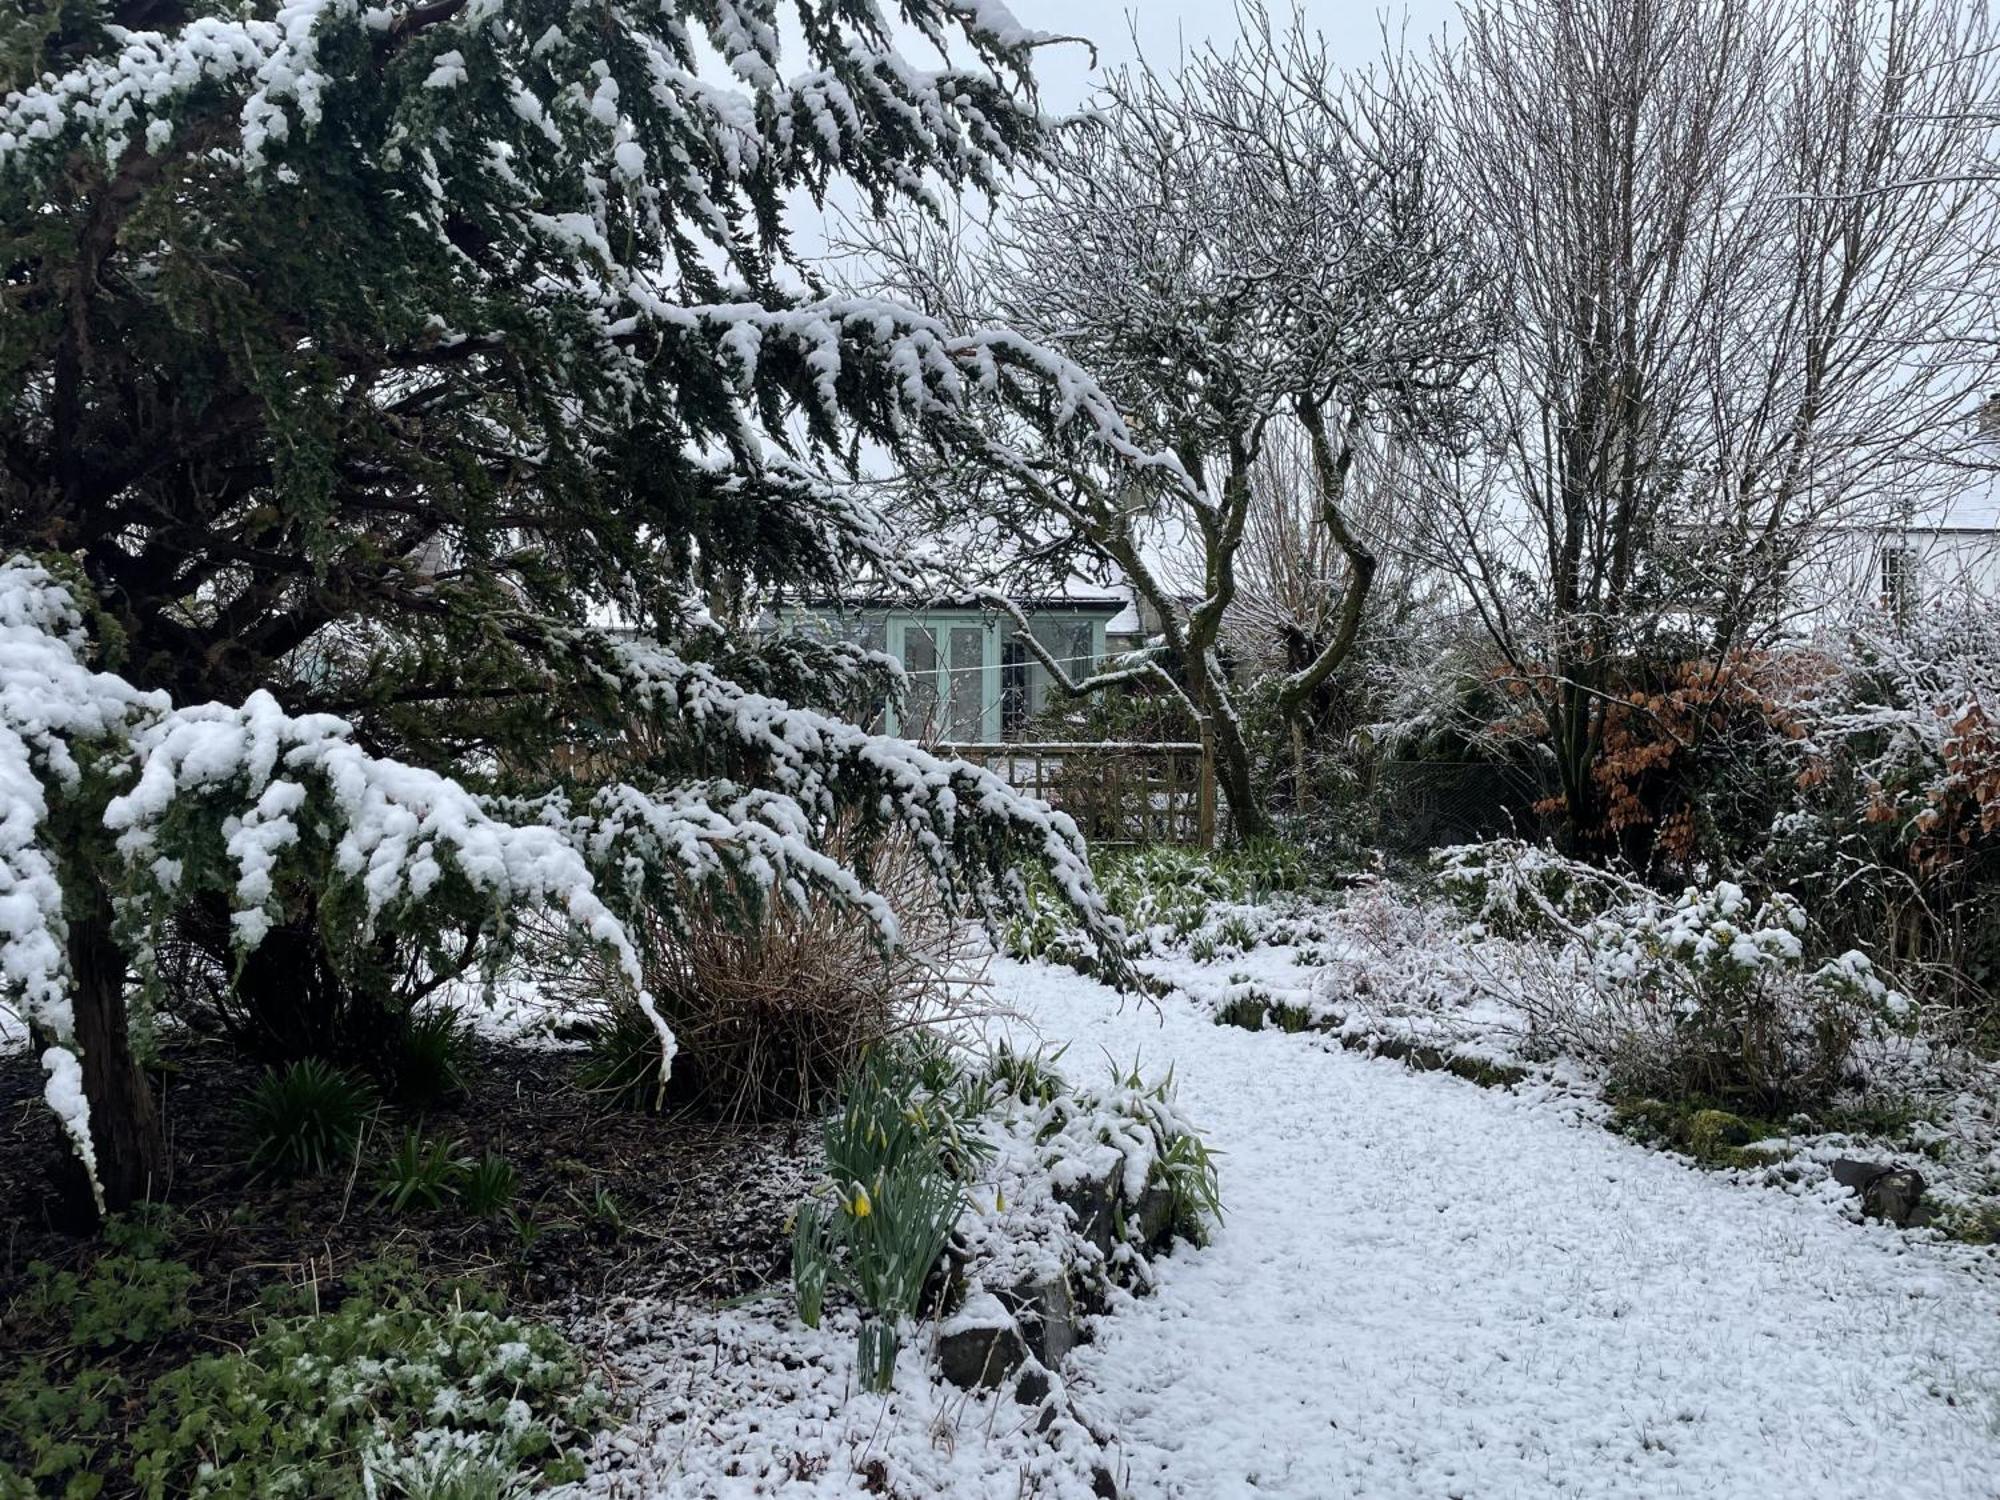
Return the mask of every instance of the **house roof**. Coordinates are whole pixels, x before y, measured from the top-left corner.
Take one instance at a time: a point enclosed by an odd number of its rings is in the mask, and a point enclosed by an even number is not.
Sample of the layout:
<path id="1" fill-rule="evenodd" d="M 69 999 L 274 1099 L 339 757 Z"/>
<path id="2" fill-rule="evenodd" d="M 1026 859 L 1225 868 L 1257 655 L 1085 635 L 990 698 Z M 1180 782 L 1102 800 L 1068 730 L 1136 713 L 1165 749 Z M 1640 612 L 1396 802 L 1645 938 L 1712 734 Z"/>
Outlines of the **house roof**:
<path id="1" fill-rule="evenodd" d="M 845 596 L 807 596 L 795 601 L 794 606 L 820 610 L 882 610 L 907 613 L 943 609 L 979 609 L 991 607 L 983 597 L 969 594 L 945 594 L 917 600 L 907 596 L 853 594 Z M 1026 612 L 1062 612 L 1115 615 L 1132 607 L 1123 593 L 1092 596 L 1078 593 L 1045 593 L 1036 595 L 1009 595 L 1015 604 Z"/>

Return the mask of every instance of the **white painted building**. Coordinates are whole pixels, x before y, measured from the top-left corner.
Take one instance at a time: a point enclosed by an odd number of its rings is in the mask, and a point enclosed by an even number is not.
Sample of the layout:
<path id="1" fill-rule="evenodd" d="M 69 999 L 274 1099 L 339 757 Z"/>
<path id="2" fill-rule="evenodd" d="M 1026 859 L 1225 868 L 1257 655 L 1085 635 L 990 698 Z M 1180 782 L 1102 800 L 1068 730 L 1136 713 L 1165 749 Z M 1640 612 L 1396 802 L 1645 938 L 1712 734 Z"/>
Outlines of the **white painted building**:
<path id="1" fill-rule="evenodd" d="M 1795 576 L 1795 594 L 1808 613 L 1843 612 L 1858 607 L 1876 607 L 1904 617 L 1946 594 L 1967 592 L 2000 603 L 2000 472 L 1973 476 L 1962 492 L 1882 518 L 1874 524 L 1829 526 Z"/>

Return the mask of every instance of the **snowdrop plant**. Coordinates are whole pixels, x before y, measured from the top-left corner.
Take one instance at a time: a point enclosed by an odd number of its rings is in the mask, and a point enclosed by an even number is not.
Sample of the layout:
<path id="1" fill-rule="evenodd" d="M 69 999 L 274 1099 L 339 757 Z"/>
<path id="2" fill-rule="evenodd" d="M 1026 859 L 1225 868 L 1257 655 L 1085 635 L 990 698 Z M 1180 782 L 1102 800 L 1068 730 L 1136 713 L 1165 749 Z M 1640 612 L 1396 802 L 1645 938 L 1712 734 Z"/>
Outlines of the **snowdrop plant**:
<path id="1" fill-rule="evenodd" d="M 844 716 L 890 684 L 881 657 L 747 630 L 756 605 L 781 588 L 838 593 L 858 570 L 901 577 L 895 544 L 854 483 L 864 450 L 893 466 L 923 452 L 1014 463 L 973 409 L 1009 408 L 1039 437 L 1190 485 L 1177 459 L 1145 453 L 1088 375 L 1008 329 L 952 327 L 878 298 L 829 295 L 788 251 L 784 196 L 844 186 L 877 206 L 992 186 L 1043 142 L 1028 62 L 1041 39 L 994 2 L 906 0 L 899 29 L 924 55 L 903 57 L 874 6 L 613 1 L 583 15 L 567 0 L 259 0 L 220 11 L 175 0 L 106 0 L 0 33 L 0 250 L 10 296 L 0 328 L 0 970 L 40 1044 L 49 1094 L 101 1203 L 142 1196 L 162 1148 L 128 1022 L 128 969 L 142 974 L 175 911 L 200 910 L 235 986 L 270 993 L 389 984 L 396 972 L 493 962 L 518 935 L 521 910 L 546 906 L 614 955 L 671 1060 L 671 1034 L 646 998 L 627 914 L 701 884 L 735 890 L 745 910 L 819 889 L 855 906 L 894 944 L 895 918 L 867 881 L 867 828 L 901 830 L 953 900 L 993 913 L 1019 895 L 1019 862 L 1043 865 L 1095 951 L 1117 947 L 1072 826 L 980 770 L 863 733 Z M 836 859 L 819 841 L 843 808 L 864 818 L 860 849 Z"/>

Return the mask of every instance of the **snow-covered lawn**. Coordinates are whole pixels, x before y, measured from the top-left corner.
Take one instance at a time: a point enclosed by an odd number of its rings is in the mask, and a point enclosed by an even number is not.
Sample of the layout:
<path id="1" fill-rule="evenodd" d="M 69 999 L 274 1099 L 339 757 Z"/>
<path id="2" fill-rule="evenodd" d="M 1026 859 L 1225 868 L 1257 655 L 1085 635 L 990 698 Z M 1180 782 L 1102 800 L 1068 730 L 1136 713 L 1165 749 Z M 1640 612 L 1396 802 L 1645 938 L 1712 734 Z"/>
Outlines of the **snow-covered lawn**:
<path id="1" fill-rule="evenodd" d="M 1166 1259 L 1156 1295 L 1121 1308 L 1075 1358 L 1072 1381 L 1086 1410 L 1118 1434 L 1127 1493 L 1137 1496 L 1449 1497 L 1562 1496 L 1928 1497 L 2000 1495 L 2000 1279 L 1983 1253 L 1842 1220 L 1821 1201 L 1737 1184 L 1611 1135 L 1570 1107 L 1353 1055 L 1321 1037 L 1217 1026 L 1179 996 L 1142 1008 L 1064 970 L 1002 961 L 994 966 L 997 999 L 1044 1039 L 1071 1047 L 1064 1067 L 1077 1075 L 1099 1054 L 1174 1068 L 1183 1107 L 1221 1151 L 1226 1222 L 1208 1249 Z"/>

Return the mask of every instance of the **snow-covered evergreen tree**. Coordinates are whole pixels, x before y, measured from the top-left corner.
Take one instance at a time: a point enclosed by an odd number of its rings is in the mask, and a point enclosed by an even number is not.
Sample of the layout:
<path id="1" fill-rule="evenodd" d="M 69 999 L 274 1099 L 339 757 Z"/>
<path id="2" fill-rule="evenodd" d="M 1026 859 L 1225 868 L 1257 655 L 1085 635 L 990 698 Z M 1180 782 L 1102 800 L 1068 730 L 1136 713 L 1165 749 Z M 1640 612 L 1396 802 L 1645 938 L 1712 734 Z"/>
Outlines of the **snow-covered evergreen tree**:
<path id="1" fill-rule="evenodd" d="M 0 973 L 43 1047 L 51 1098 L 113 1203 L 144 1193 L 159 1147 L 125 1009 L 165 915 L 204 909 L 235 950 L 237 984 L 283 984 L 317 964 L 364 982 L 387 934 L 452 963 L 504 946 L 510 910 L 545 901 L 629 956 L 620 910 L 714 879 L 752 896 L 824 888 L 895 924 L 865 878 L 819 853 L 816 838 L 838 809 L 916 839 L 952 892 L 990 910 L 1017 889 L 1016 860 L 1045 861 L 1099 943 L 1116 944 L 1071 825 L 976 769 L 861 733 L 840 712 L 878 691 L 881 660 L 725 628 L 708 606 L 780 581 L 835 590 L 855 565 L 896 569 L 876 518 L 845 482 L 863 457 L 978 445 L 968 405 L 1009 402 L 1046 432 L 1141 458 L 1094 383 L 1013 333 L 948 330 L 892 303 L 827 295 L 788 250 L 785 199 L 845 187 L 876 203 L 990 187 L 1042 138 L 1028 66 L 1036 41 L 994 0 L 900 0 L 893 22 L 872 0 L 235 0 L 49 0 L 0 23 L 0 360 Z M 614 756 L 565 753 L 586 726 L 635 726 Z"/>

